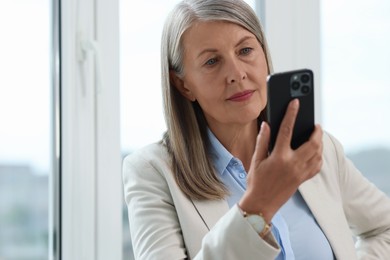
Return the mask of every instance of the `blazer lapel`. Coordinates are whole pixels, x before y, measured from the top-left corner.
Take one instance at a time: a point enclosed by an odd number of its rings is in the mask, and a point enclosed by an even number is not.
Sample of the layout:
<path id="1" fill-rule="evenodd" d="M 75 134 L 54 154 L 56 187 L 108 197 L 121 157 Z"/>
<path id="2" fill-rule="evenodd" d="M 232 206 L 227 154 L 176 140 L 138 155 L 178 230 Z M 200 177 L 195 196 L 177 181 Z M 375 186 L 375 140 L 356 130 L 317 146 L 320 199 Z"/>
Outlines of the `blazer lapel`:
<path id="1" fill-rule="evenodd" d="M 357 257 L 353 245 L 353 240 L 349 228 L 346 230 L 348 226 L 343 211 L 341 204 L 341 201 L 335 201 L 329 194 L 324 187 L 325 184 L 320 179 L 318 175 L 302 184 L 299 188 L 301 194 L 328 240 L 337 259 L 352 259 Z"/>
<path id="2" fill-rule="evenodd" d="M 217 222 L 229 209 L 229 208 L 228 204 L 226 200 L 212 201 L 205 201 L 193 200 L 192 202 L 197 211 L 207 227 L 209 231 Z"/>

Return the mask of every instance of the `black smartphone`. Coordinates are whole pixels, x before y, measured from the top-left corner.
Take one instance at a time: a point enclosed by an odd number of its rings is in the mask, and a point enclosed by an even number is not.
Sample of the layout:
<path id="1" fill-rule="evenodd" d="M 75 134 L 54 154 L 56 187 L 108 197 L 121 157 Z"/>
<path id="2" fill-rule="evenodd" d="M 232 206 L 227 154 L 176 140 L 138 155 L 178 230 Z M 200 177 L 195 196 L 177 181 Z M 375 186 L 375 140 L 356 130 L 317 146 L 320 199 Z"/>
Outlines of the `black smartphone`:
<path id="1" fill-rule="evenodd" d="M 295 149 L 308 140 L 314 129 L 315 120 L 314 115 L 314 73 L 309 69 L 302 69 L 298 70 L 272 74 L 267 77 L 267 93 L 268 99 L 266 108 L 267 120 L 271 129 L 271 137 L 269 151 L 271 152 L 275 144 L 280 125 L 284 117 L 288 105 L 290 101 L 296 98 L 299 99 L 300 103 L 299 111 L 295 122 L 291 144 L 292 149 Z"/>

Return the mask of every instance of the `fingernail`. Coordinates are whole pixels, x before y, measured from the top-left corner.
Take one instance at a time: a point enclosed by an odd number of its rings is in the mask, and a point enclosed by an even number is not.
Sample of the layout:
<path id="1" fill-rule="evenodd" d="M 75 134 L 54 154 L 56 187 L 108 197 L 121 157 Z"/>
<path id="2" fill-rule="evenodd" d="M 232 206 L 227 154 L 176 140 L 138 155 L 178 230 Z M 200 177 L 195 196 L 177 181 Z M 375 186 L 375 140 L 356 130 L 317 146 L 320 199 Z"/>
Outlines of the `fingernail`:
<path id="1" fill-rule="evenodd" d="M 267 123 L 266 121 L 262 121 L 260 128 L 260 132 L 264 133 Z"/>
<path id="2" fill-rule="evenodd" d="M 292 105 L 294 108 L 297 108 L 299 104 L 299 100 L 297 98 L 293 100 Z"/>

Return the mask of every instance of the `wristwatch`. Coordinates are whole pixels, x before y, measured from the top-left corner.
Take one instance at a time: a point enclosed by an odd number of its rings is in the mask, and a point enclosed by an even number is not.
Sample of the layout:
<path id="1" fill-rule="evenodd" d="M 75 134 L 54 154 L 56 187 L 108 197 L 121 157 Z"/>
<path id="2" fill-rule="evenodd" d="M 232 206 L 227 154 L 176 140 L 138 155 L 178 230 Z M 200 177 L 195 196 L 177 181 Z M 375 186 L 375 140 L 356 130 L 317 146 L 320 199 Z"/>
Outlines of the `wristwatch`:
<path id="1" fill-rule="evenodd" d="M 263 238 L 271 231 L 271 228 L 272 224 L 268 224 L 265 220 L 261 213 L 255 214 L 249 214 L 244 211 L 243 210 L 243 215 L 245 219 L 246 219 L 259 235 L 262 239 Z"/>

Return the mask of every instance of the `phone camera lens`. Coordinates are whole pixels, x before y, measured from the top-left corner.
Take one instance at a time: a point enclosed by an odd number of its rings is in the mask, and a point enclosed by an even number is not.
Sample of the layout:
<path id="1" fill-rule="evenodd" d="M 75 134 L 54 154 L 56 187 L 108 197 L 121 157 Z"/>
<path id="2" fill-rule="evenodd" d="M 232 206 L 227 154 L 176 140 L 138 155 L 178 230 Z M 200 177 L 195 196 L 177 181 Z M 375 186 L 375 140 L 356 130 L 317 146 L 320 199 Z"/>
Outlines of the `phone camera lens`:
<path id="1" fill-rule="evenodd" d="M 301 81 L 304 83 L 308 83 L 310 79 L 309 75 L 307 74 L 303 74 L 301 77 Z"/>
<path id="2" fill-rule="evenodd" d="M 306 85 L 302 86 L 301 90 L 303 94 L 308 94 L 310 91 L 310 87 Z"/>
<path id="3" fill-rule="evenodd" d="M 292 84 L 292 89 L 294 90 L 298 90 L 300 87 L 300 83 L 298 81 L 294 81 Z"/>

